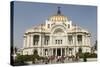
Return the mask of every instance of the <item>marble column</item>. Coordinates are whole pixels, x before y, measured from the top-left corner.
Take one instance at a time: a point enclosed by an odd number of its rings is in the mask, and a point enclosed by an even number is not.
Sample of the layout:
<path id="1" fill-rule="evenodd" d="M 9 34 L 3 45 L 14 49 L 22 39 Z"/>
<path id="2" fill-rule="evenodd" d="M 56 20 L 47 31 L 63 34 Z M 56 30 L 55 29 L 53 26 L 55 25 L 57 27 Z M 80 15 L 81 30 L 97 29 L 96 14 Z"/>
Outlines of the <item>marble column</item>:
<path id="1" fill-rule="evenodd" d="M 45 56 L 45 51 L 46 50 L 42 49 L 42 56 Z"/>
<path id="2" fill-rule="evenodd" d="M 27 47 L 27 35 L 25 38 L 25 47 Z"/>
<path id="3" fill-rule="evenodd" d="M 77 38 L 77 35 L 75 33 L 75 37 L 74 41 L 75 39 L 74 46 L 74 51 L 73 51 L 76 55 L 77 51 L 77 46 L 79 46 Z"/>
<path id="4" fill-rule="evenodd" d="M 85 45 L 85 35 L 82 35 L 82 45 L 79 46 Z"/>
<path id="5" fill-rule="evenodd" d="M 28 35 L 28 47 L 30 47 L 31 43 L 31 35 Z"/>
<path id="6" fill-rule="evenodd" d="M 87 36 L 85 34 L 85 41 L 84 39 L 85 44 L 83 45 L 87 45 Z"/>
<path id="7" fill-rule="evenodd" d="M 65 41 L 66 39 L 65 44 L 68 45 L 68 35 L 66 35 L 66 37 Z"/>
<path id="8" fill-rule="evenodd" d="M 62 48 L 60 48 L 61 52 L 61 57 L 62 55 Z"/>
<path id="9" fill-rule="evenodd" d="M 67 49 L 67 56 L 69 56 L 69 47 L 67 47 L 66 51 Z"/>
<path id="10" fill-rule="evenodd" d="M 50 56 L 50 48 L 48 48 L 48 56 Z"/>
<path id="11" fill-rule="evenodd" d="M 48 45 L 52 45 L 53 44 L 52 41 L 52 35 L 50 35 L 50 44 Z"/>
<path id="12" fill-rule="evenodd" d="M 49 55 L 50 56 L 52 56 L 52 48 L 49 48 L 49 52 L 50 50 Z"/>
<path id="13" fill-rule="evenodd" d="M 31 35 L 29 35 L 29 46 L 27 47 L 31 47 Z"/>
<path id="14" fill-rule="evenodd" d="M 66 47 L 65 49 L 65 57 L 66 55 Z"/>
<path id="15" fill-rule="evenodd" d="M 84 35 L 84 45 L 86 45 L 86 35 Z"/>
<path id="16" fill-rule="evenodd" d="M 27 37 L 26 43 L 27 41 L 26 46 L 27 47 L 29 47 L 29 35 L 25 36 Z"/>
<path id="17" fill-rule="evenodd" d="M 89 45 L 89 36 L 87 36 L 87 45 Z"/>
<path id="18" fill-rule="evenodd" d="M 40 53 L 40 56 L 44 56 L 44 50 L 43 47 Z"/>
<path id="19" fill-rule="evenodd" d="M 27 35 L 27 43 L 26 47 L 30 46 L 29 45 L 29 35 Z"/>
<path id="20" fill-rule="evenodd" d="M 42 35 L 40 33 L 39 38 L 39 42 L 38 46 L 40 49 L 39 50 L 40 56 L 43 56 L 44 51 L 42 41 Z"/>
<path id="21" fill-rule="evenodd" d="M 50 50 L 52 50 L 52 54 L 51 54 L 53 57 L 53 48 Z"/>
<path id="22" fill-rule="evenodd" d="M 73 48 L 72 51 L 72 55 L 76 56 L 76 48 Z"/>
<path id="23" fill-rule="evenodd" d="M 91 40 L 89 35 L 89 47 L 91 44 Z"/>
<path id="24" fill-rule="evenodd" d="M 86 34 L 86 46 L 88 43 L 88 36 Z"/>
<path id="25" fill-rule="evenodd" d="M 91 42 L 90 44 L 90 36 L 87 36 L 87 46 L 90 46 Z"/>
<path id="26" fill-rule="evenodd" d="M 33 47 L 33 35 L 31 35 L 31 46 L 29 47 Z"/>
<path id="27" fill-rule="evenodd" d="M 76 46 L 79 46 L 78 41 L 77 35 L 75 35 Z"/>
<path id="28" fill-rule="evenodd" d="M 75 35 L 72 35 L 72 39 L 73 39 L 72 43 L 74 44 L 72 44 L 74 47 L 75 43 Z"/>
<path id="29" fill-rule="evenodd" d="M 41 37 L 41 44 L 43 47 L 45 39 L 45 35 L 42 34 Z"/>
<path id="30" fill-rule="evenodd" d="M 39 35 L 39 45 L 37 46 L 42 46 L 41 35 Z"/>

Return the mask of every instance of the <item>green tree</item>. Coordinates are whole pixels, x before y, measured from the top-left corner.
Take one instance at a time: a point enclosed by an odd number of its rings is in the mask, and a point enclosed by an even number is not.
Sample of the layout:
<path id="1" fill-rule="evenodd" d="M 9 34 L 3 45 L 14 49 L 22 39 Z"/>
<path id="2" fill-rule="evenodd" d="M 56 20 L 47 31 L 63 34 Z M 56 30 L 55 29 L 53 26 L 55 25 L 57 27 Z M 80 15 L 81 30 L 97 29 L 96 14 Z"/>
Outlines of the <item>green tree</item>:
<path id="1" fill-rule="evenodd" d="M 97 50 L 97 40 L 96 40 L 94 45 L 94 49 Z"/>

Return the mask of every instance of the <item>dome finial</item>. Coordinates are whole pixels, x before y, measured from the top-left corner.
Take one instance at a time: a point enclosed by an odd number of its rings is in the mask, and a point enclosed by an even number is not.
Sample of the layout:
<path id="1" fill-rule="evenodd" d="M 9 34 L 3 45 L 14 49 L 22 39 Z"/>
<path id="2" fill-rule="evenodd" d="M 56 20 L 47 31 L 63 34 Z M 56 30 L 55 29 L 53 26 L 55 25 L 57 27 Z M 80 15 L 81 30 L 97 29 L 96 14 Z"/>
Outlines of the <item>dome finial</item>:
<path id="1" fill-rule="evenodd" d="M 62 7 L 58 7 L 58 9 L 57 14 L 61 14 L 60 8 Z"/>

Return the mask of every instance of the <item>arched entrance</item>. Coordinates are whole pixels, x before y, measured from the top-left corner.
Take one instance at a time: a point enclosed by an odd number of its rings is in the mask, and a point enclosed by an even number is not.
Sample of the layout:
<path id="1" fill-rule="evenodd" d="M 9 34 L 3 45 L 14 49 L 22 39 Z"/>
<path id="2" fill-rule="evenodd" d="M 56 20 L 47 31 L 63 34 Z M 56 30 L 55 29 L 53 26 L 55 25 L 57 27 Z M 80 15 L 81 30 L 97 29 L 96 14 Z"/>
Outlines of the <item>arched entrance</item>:
<path id="1" fill-rule="evenodd" d="M 64 47 L 63 46 L 67 44 L 66 42 L 67 36 L 67 29 L 62 25 L 57 25 L 53 27 L 52 26 L 51 33 L 51 44 L 57 47 L 53 48 L 53 55 L 56 56 L 65 56 L 65 52 L 66 48 Z M 58 47 L 61 46 L 62 46 L 62 47 Z"/>
<path id="2" fill-rule="evenodd" d="M 61 49 L 59 47 L 57 50 L 57 56 L 61 56 Z"/>
<path id="3" fill-rule="evenodd" d="M 36 50 L 34 50 L 33 54 L 36 55 L 38 55 L 38 51 Z"/>
<path id="4" fill-rule="evenodd" d="M 82 53 L 82 48 L 80 47 L 79 46 L 78 53 Z"/>

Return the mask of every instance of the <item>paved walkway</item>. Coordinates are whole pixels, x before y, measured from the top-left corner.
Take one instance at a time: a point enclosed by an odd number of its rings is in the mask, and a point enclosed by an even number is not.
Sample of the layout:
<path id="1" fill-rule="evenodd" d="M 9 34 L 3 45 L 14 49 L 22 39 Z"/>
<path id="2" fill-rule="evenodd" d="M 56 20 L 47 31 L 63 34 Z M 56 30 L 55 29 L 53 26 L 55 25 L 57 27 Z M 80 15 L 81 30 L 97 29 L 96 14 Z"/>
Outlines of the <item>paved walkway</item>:
<path id="1" fill-rule="evenodd" d="M 51 62 L 50 63 L 50 64 L 63 63 L 73 63 L 80 62 L 84 62 L 83 59 L 79 59 L 78 61 L 74 61 L 71 59 L 67 60 L 69 59 L 66 59 L 62 61 L 58 61 L 58 62 L 54 60 Z M 87 62 L 90 62 L 97 61 L 97 58 L 87 58 Z M 49 64 L 49 63 L 48 62 L 48 64 Z"/>

